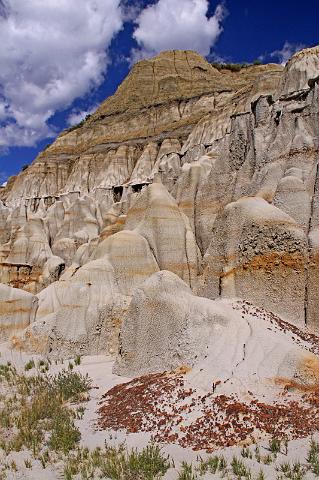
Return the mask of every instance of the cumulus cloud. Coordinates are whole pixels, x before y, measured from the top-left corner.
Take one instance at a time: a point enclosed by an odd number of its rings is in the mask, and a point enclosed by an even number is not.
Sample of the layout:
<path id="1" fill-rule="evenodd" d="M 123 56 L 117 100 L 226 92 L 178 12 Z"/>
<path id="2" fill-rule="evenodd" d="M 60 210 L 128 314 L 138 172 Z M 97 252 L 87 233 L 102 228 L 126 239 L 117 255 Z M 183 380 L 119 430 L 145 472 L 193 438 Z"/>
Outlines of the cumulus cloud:
<path id="1" fill-rule="evenodd" d="M 286 41 L 283 46 L 282 49 L 278 50 L 275 51 L 270 54 L 271 57 L 276 59 L 278 60 L 280 64 L 285 65 L 289 59 L 290 59 L 293 54 L 305 47 L 303 44 L 296 44 Z"/>
<path id="2" fill-rule="evenodd" d="M 77 109 L 73 109 L 69 116 L 68 115 L 67 121 L 68 125 L 73 126 L 79 123 L 83 120 L 84 120 L 87 115 L 90 115 L 95 112 L 99 105 L 95 105 L 88 109 L 84 110 Z"/>
<path id="3" fill-rule="evenodd" d="M 7 181 L 6 180 L 8 176 L 5 172 L 1 171 L 0 172 L 0 184 L 3 188 L 4 187 L 7 185 Z"/>
<path id="4" fill-rule="evenodd" d="M 133 36 L 140 47 L 132 52 L 132 60 L 135 61 L 142 58 L 146 58 L 156 54 L 163 50 L 176 49 L 191 49 L 196 51 L 205 56 L 209 54 L 211 49 L 222 31 L 222 21 L 226 13 L 222 4 L 217 5 L 214 15 L 210 17 L 207 16 L 209 4 L 207 0 L 159 0 L 158 2 L 143 9 L 136 20 L 136 27 L 134 31 Z"/>
<path id="5" fill-rule="evenodd" d="M 108 62 L 107 50 L 113 38 L 123 26 L 123 15 L 119 0 L 0 0 L 0 147 L 16 145 L 32 146 L 39 140 L 54 134 L 48 121 L 56 111 L 66 109 L 76 97 L 81 97 L 103 81 Z"/>

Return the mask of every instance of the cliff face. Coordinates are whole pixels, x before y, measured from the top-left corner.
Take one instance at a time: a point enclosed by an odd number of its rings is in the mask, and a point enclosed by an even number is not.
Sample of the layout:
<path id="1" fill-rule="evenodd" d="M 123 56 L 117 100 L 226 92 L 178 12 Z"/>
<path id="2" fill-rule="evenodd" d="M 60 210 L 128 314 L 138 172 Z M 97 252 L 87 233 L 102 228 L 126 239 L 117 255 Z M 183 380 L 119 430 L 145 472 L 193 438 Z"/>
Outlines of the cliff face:
<path id="1" fill-rule="evenodd" d="M 319 329 L 317 314 L 319 303 L 319 182 L 318 178 L 319 118 L 319 46 L 296 53 L 284 68 L 277 65 L 251 66 L 236 72 L 216 69 L 194 52 L 164 52 L 155 58 L 137 63 L 113 97 L 106 100 L 90 118 L 77 128 L 63 133 L 1 192 L 0 217 L 0 282 L 36 294 L 37 312 L 30 314 L 30 325 L 15 341 L 33 349 L 89 352 L 118 350 L 118 334 L 134 293 L 151 275 L 166 269 L 183 280 L 193 293 L 210 299 L 240 297 L 283 316 L 287 321 L 315 331 Z"/>
<path id="2" fill-rule="evenodd" d="M 98 190 L 126 184 L 133 180 L 143 181 L 153 177 L 158 168 L 153 168 L 163 155 L 178 153 L 194 127 L 202 117 L 208 113 L 214 113 L 219 119 L 221 136 L 229 129 L 229 115 L 236 113 L 241 113 L 250 110 L 250 103 L 260 95 L 274 91 L 280 79 L 282 68 L 275 65 L 250 67 L 236 74 L 225 70 L 221 72 L 214 68 L 199 55 L 190 51 L 172 51 L 163 53 L 153 59 L 137 63 L 112 98 L 108 98 L 98 109 L 93 116 L 79 128 L 61 134 L 52 145 L 42 152 L 29 168 L 19 176 L 3 195 L 8 205 L 17 205 L 21 198 L 28 199 L 53 197 L 74 191 L 93 194 Z"/>

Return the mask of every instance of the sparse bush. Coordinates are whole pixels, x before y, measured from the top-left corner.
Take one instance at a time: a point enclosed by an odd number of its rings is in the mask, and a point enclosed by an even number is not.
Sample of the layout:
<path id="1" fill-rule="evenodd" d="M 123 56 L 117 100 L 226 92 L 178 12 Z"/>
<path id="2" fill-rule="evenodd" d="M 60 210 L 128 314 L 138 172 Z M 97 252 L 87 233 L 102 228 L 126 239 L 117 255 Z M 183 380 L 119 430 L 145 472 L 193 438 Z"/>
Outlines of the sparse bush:
<path id="1" fill-rule="evenodd" d="M 75 427 L 73 419 L 68 410 L 65 409 L 58 413 L 60 414 L 54 418 L 52 427 L 52 431 L 51 436 L 49 441 L 49 445 L 53 450 L 57 451 L 61 451 L 65 454 L 74 449 L 79 441 L 81 437 L 80 433 L 77 427 Z"/>
<path id="2" fill-rule="evenodd" d="M 106 453 L 105 458 L 101 466 L 102 475 L 117 480 L 129 480 L 135 478 L 139 478 L 142 480 L 152 480 L 160 475 L 163 476 L 170 467 L 170 462 L 168 457 L 164 457 L 159 447 L 151 444 L 145 448 L 140 452 L 133 450 L 131 452 L 127 452 L 122 444 L 119 448 L 111 447 L 106 448 Z"/>
<path id="3" fill-rule="evenodd" d="M 44 445 L 48 443 L 52 449 L 66 453 L 75 447 L 80 439 L 80 433 L 74 423 L 76 417 L 84 413 L 83 407 L 77 412 L 72 409 L 65 403 L 70 400 L 75 401 L 79 399 L 82 394 L 91 388 L 91 380 L 86 376 L 65 370 L 54 376 L 37 373 L 37 375 L 29 376 L 17 374 L 16 370 L 10 365 L 0 366 L 0 380 L 8 383 L 13 393 L 4 400 L 4 407 L 0 412 L 0 426 L 5 428 L 7 435 L 0 439 L 0 446 L 7 454 L 11 451 L 19 451 L 24 447 L 30 449 L 34 455 L 38 455 Z M 47 460 L 43 456 L 39 459 L 42 463 Z M 28 364 L 27 369 L 32 368 L 34 364 Z M 48 363 L 40 364 L 45 367 Z"/>
<path id="4" fill-rule="evenodd" d="M 91 116 L 89 113 L 84 119 L 77 124 L 72 126 L 67 129 L 67 132 L 71 132 L 83 126 L 84 124 Z"/>
<path id="5" fill-rule="evenodd" d="M 310 443 L 310 447 L 307 458 L 307 461 L 310 465 L 313 472 L 314 473 L 319 476 L 319 443 L 316 442 L 312 439 Z"/>
<path id="6" fill-rule="evenodd" d="M 198 479 L 197 475 L 193 472 L 193 468 L 192 465 L 188 464 L 185 462 L 183 462 L 181 471 L 179 473 L 178 480 L 196 480 Z"/>
<path id="7" fill-rule="evenodd" d="M 106 446 L 105 449 L 97 448 L 92 451 L 86 448 L 80 448 L 73 454 L 69 455 L 68 459 L 64 472 L 65 479 L 71 479 L 75 475 L 81 473 L 83 479 L 94 478 L 109 478 L 113 480 L 153 480 L 158 479 L 164 475 L 170 467 L 170 461 L 168 457 L 163 456 L 160 448 L 152 444 L 148 446 L 139 452 L 136 450 L 128 451 L 123 443 L 118 447 L 110 447 Z"/>
<path id="8" fill-rule="evenodd" d="M 301 480 L 303 479 L 306 472 L 306 468 L 305 468 L 298 462 L 295 463 L 291 465 L 287 463 L 282 464 L 279 468 L 280 472 L 285 476 L 278 477 L 280 478 L 284 478 L 292 480 Z"/>
<path id="9" fill-rule="evenodd" d="M 241 455 L 243 458 L 247 458 L 251 459 L 252 458 L 252 454 L 250 450 L 249 449 L 244 447 L 241 451 Z"/>
<path id="10" fill-rule="evenodd" d="M 77 366 L 79 366 L 81 363 L 81 356 L 79 355 L 77 355 L 74 360 L 74 364 Z"/>
<path id="11" fill-rule="evenodd" d="M 208 473 L 210 473 L 214 474 L 218 471 L 224 471 L 227 467 L 227 463 L 224 458 L 225 457 L 213 456 L 206 460 L 201 460 L 197 469 L 197 470 L 200 474 L 201 475 Z"/>
<path id="12" fill-rule="evenodd" d="M 234 474 L 235 475 L 239 478 L 243 477 L 247 479 L 251 479 L 251 474 L 250 470 L 243 462 L 239 460 L 235 457 L 233 457 L 231 464 L 232 470 Z"/>
<path id="13" fill-rule="evenodd" d="M 254 66 L 262 65 L 262 62 L 258 59 L 251 63 L 243 62 L 245 63 L 229 63 L 217 62 L 211 63 L 212 66 L 220 71 L 221 70 L 228 70 L 232 72 L 239 72 L 243 69 Z"/>
<path id="14" fill-rule="evenodd" d="M 266 465 L 270 465 L 273 461 L 273 459 L 271 455 L 266 455 L 268 456 L 262 457 L 262 462 Z"/>
<path id="15" fill-rule="evenodd" d="M 26 364 L 24 368 L 26 372 L 27 371 L 28 371 L 34 368 L 35 368 L 35 363 L 33 359 L 29 360 Z"/>
<path id="16" fill-rule="evenodd" d="M 54 377 L 53 382 L 54 386 L 62 396 L 63 400 L 75 400 L 79 398 L 82 393 L 88 392 L 91 388 L 92 382 L 88 375 L 84 376 L 77 372 L 63 370 Z"/>
<path id="17" fill-rule="evenodd" d="M 32 468 L 32 464 L 31 460 L 27 459 L 25 459 L 24 462 L 26 468 L 30 469 Z"/>
<path id="18" fill-rule="evenodd" d="M 280 452 L 281 448 L 281 442 L 280 440 L 276 438 L 272 438 L 269 442 L 269 448 L 272 453 L 276 454 Z"/>
<path id="19" fill-rule="evenodd" d="M 261 469 L 260 472 L 259 472 L 256 480 L 265 480 L 265 475 L 263 471 Z"/>

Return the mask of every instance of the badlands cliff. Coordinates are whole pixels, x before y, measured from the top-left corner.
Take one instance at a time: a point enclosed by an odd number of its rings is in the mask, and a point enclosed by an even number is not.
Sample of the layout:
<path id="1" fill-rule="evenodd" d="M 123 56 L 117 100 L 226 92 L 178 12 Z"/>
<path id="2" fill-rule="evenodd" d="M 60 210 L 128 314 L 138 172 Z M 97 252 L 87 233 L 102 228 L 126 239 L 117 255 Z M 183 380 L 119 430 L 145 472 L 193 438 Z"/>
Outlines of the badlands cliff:
<path id="1" fill-rule="evenodd" d="M 261 347 L 266 356 L 276 348 L 280 351 L 267 370 L 267 374 L 303 378 L 304 355 L 316 355 L 304 345 L 297 346 L 283 333 L 273 335 L 262 320 L 249 323 L 234 306 L 231 299 L 240 299 L 279 316 L 285 321 L 310 335 L 319 331 L 319 46 L 297 52 L 284 67 L 276 65 L 259 65 L 243 68 L 238 72 L 215 68 L 196 53 L 189 51 L 170 51 L 136 64 L 115 94 L 104 102 L 91 117 L 77 127 L 64 132 L 0 192 L 0 336 L 17 348 L 65 356 L 77 354 L 110 353 L 118 356 L 116 371 L 130 375 L 194 365 L 205 360 L 205 351 L 211 343 L 222 350 L 229 342 L 233 363 L 238 364 L 249 337 L 254 346 L 245 359 L 247 366 L 263 360 L 251 352 Z M 217 376 L 226 376 L 233 368 L 225 358 Z"/>

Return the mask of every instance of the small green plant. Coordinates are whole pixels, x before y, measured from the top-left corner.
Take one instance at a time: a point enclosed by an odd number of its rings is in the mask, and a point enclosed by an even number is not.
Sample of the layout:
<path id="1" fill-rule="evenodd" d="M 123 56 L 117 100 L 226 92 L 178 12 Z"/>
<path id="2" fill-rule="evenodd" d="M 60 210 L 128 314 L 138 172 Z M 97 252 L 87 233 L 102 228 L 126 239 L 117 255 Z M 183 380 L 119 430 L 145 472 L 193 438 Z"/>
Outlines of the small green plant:
<path id="1" fill-rule="evenodd" d="M 24 462 L 25 466 L 27 469 L 31 469 L 32 467 L 32 463 L 30 459 L 25 459 Z"/>
<path id="2" fill-rule="evenodd" d="M 281 442 L 280 440 L 276 438 L 272 438 L 269 442 L 269 448 L 272 453 L 276 454 L 280 452 L 281 448 Z"/>
<path id="3" fill-rule="evenodd" d="M 198 476 L 194 473 L 192 465 L 185 462 L 183 462 L 181 466 L 181 470 L 179 473 L 178 480 L 197 480 Z"/>
<path id="4" fill-rule="evenodd" d="M 310 464 L 310 468 L 313 473 L 318 476 L 319 476 L 319 443 L 316 442 L 312 439 L 310 443 L 310 448 L 308 452 L 307 459 L 308 464 Z"/>
<path id="5" fill-rule="evenodd" d="M 35 363 L 33 359 L 30 360 L 26 363 L 24 368 L 26 372 L 27 371 L 28 371 L 34 368 L 35 368 Z"/>
<path id="6" fill-rule="evenodd" d="M 261 458 L 260 449 L 257 445 L 255 448 L 255 458 L 258 463 L 262 462 L 261 461 Z"/>
<path id="7" fill-rule="evenodd" d="M 243 447 L 241 451 L 241 456 L 244 458 L 252 459 L 250 458 L 252 458 L 252 454 L 249 448 Z"/>
<path id="8" fill-rule="evenodd" d="M 83 418 L 85 412 L 85 408 L 83 406 L 79 406 L 76 410 L 76 418 L 80 420 Z"/>
<path id="9" fill-rule="evenodd" d="M 89 115 L 86 115 L 85 119 L 84 119 L 77 124 L 72 126 L 67 129 L 67 132 L 71 132 L 83 126 L 86 121 L 91 117 L 91 114 L 87 114 Z"/>
<path id="10" fill-rule="evenodd" d="M 75 427 L 73 420 L 67 412 L 60 412 L 60 415 L 54 418 L 50 440 L 49 445 L 53 450 L 58 451 L 62 451 L 65 455 L 71 450 L 75 448 L 81 437 L 80 433 L 77 427 Z"/>
<path id="11" fill-rule="evenodd" d="M 265 475 L 263 471 L 261 469 L 257 476 L 257 479 L 255 480 L 265 480 Z"/>
<path id="12" fill-rule="evenodd" d="M 54 386 L 62 396 L 63 400 L 75 400 L 80 398 L 81 394 L 86 393 L 91 389 L 92 383 L 91 379 L 87 375 L 83 376 L 83 375 L 77 372 L 62 370 L 53 379 L 53 384 Z"/>
<path id="13" fill-rule="evenodd" d="M 48 451 L 49 450 L 45 450 L 43 454 L 38 457 L 39 460 L 43 469 L 45 469 L 48 462 L 49 463 L 50 461 L 50 455 Z"/>
<path id="14" fill-rule="evenodd" d="M 282 464 L 281 464 L 279 468 L 281 472 L 286 473 L 290 471 L 291 469 L 291 467 L 289 463 L 284 463 Z"/>
<path id="15" fill-rule="evenodd" d="M 79 355 L 77 355 L 74 360 L 74 364 L 77 366 L 79 366 L 81 363 L 81 356 Z"/>
<path id="16" fill-rule="evenodd" d="M 222 471 L 226 470 L 227 466 L 227 462 L 225 458 L 222 456 L 220 457 L 219 458 L 219 470 Z"/>
<path id="17" fill-rule="evenodd" d="M 163 456 L 160 447 L 152 444 L 145 448 L 140 452 L 133 450 L 129 452 L 125 449 L 124 445 L 117 447 L 107 447 L 100 463 L 100 469 L 103 476 L 118 480 L 128 480 L 138 478 L 144 480 L 151 480 L 165 474 L 170 467 L 170 462 L 169 458 Z"/>
<path id="18" fill-rule="evenodd" d="M 268 465 L 270 465 L 273 461 L 273 459 L 271 455 L 267 455 L 267 456 L 262 457 L 262 460 L 263 464 Z"/>
<path id="19" fill-rule="evenodd" d="M 301 466 L 300 462 L 297 462 L 291 465 L 289 463 L 285 463 L 281 465 L 280 464 L 279 471 L 285 476 L 283 477 L 281 476 L 280 478 L 286 478 L 292 480 L 301 480 L 303 479 L 306 472 L 306 469 L 302 466 Z"/>
<path id="20" fill-rule="evenodd" d="M 243 477 L 247 479 L 251 479 L 251 473 L 249 468 L 241 461 L 236 458 L 238 457 L 233 457 L 231 464 L 232 470 L 234 474 L 235 475 L 239 478 Z"/>
<path id="21" fill-rule="evenodd" d="M 227 467 L 227 463 L 224 458 L 225 457 L 214 456 L 212 457 L 211 457 L 206 460 L 201 459 L 199 465 L 196 470 L 197 470 L 200 475 L 207 474 L 205 473 L 210 473 L 214 474 L 218 471 L 224 471 Z"/>

